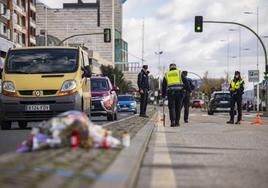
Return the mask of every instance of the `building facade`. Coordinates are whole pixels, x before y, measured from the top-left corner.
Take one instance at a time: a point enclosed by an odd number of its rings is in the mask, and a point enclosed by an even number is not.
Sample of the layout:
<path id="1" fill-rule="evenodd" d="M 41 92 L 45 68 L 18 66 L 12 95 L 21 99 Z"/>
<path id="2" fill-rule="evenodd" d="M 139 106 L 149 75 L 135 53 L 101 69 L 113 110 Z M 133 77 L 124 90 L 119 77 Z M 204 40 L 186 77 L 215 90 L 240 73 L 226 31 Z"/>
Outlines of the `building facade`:
<path id="1" fill-rule="evenodd" d="M 0 38 L 4 39 L 11 42 L 15 44 L 16 47 L 33 46 L 36 44 L 35 36 L 36 28 L 36 6 L 35 8 L 36 3 L 35 0 L 0 0 Z"/>
<path id="2" fill-rule="evenodd" d="M 113 49 L 115 50 L 115 61 L 127 61 L 127 43 L 122 40 L 122 9 L 124 1 L 120 0 L 114 0 L 115 4 L 114 5 L 115 15 L 113 21 L 112 19 L 113 6 L 112 5 L 112 0 L 96 0 L 96 2 L 88 3 L 84 3 L 80 0 L 76 3 L 64 3 L 62 9 L 56 9 L 50 8 L 43 4 L 37 1 L 37 35 L 46 35 L 55 37 L 61 40 L 69 36 L 78 34 L 91 33 L 102 33 L 104 28 L 112 28 L 112 24 L 114 20 L 115 28 L 115 43 L 104 43 L 103 35 L 82 36 L 71 39 L 65 42 L 65 45 L 84 45 L 90 50 L 97 51 L 100 55 L 102 57 L 108 61 L 113 62 Z M 115 44 L 115 48 L 113 48 L 113 44 Z"/>

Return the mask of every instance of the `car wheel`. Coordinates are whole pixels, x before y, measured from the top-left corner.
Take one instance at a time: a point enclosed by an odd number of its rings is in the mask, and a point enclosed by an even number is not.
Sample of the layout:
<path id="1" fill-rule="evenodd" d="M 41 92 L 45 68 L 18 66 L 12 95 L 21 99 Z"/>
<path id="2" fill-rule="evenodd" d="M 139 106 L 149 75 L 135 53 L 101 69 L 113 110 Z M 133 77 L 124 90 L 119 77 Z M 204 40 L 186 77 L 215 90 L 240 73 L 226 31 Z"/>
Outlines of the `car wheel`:
<path id="1" fill-rule="evenodd" d="M 23 121 L 19 121 L 21 122 L 18 122 L 19 128 L 22 129 L 26 129 L 27 125 L 27 122 Z"/>
<path id="2" fill-rule="evenodd" d="M 10 130 L 11 128 L 11 122 L 6 121 L 2 121 L 0 124 L 1 125 L 1 129 L 4 130 Z"/>
<path id="3" fill-rule="evenodd" d="M 134 111 L 134 114 L 137 114 L 137 111 Z"/>
<path id="4" fill-rule="evenodd" d="M 112 113 L 108 113 L 107 116 L 107 120 L 110 121 L 114 121 L 114 114 Z"/>
<path id="5" fill-rule="evenodd" d="M 213 115 L 213 111 L 209 110 L 208 111 L 208 115 Z"/>

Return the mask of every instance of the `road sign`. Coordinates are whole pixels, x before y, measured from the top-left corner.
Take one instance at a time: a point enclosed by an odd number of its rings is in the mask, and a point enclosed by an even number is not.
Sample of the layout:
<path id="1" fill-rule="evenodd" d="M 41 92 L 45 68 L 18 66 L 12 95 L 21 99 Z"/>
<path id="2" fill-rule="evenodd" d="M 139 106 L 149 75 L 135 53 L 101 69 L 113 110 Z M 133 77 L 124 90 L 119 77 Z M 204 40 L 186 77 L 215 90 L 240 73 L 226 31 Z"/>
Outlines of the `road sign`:
<path id="1" fill-rule="evenodd" d="M 264 88 L 267 88 L 268 86 L 268 80 L 264 80 L 263 83 Z"/>
<path id="2" fill-rule="evenodd" d="M 248 73 L 248 78 L 249 82 L 259 82 L 259 70 L 249 70 Z"/>

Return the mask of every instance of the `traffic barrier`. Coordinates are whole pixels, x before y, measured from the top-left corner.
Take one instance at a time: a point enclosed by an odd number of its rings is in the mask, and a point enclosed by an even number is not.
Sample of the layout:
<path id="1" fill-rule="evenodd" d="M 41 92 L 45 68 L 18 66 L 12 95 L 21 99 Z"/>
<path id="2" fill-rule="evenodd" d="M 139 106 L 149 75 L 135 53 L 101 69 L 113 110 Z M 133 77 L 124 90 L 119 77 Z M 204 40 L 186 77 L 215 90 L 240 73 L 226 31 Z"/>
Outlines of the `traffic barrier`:
<path id="1" fill-rule="evenodd" d="M 250 124 L 254 125 L 262 125 L 262 122 L 259 112 L 256 116 L 255 120 Z"/>

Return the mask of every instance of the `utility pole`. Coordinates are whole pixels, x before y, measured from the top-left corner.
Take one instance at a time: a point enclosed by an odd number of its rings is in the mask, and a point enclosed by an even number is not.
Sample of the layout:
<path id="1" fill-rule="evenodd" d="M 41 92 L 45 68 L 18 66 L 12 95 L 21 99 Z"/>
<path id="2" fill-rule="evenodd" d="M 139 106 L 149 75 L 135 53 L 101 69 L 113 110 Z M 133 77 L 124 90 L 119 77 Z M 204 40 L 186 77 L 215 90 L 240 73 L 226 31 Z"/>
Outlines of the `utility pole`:
<path id="1" fill-rule="evenodd" d="M 144 23 L 144 19 L 143 17 L 142 30 L 142 67 L 144 64 L 144 38 L 145 32 Z"/>
<path id="2" fill-rule="evenodd" d="M 49 45 L 48 44 L 48 8 L 45 4 L 45 46 Z"/>
<path id="3" fill-rule="evenodd" d="M 115 0 L 112 0 L 112 30 L 111 34 L 112 32 L 112 38 L 111 36 L 112 40 L 112 62 L 114 66 L 115 60 Z"/>

